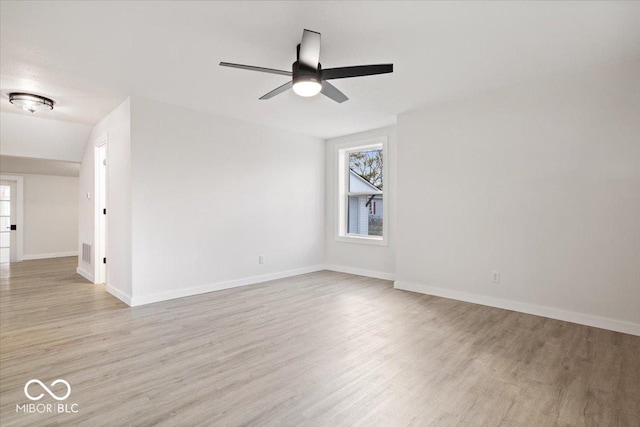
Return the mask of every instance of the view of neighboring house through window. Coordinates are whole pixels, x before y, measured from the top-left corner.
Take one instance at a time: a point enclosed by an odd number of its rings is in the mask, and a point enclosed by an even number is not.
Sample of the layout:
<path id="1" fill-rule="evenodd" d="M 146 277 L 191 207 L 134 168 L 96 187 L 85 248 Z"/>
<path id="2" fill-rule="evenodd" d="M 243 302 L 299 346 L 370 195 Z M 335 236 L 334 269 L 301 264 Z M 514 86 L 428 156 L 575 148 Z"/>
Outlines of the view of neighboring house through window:
<path id="1" fill-rule="evenodd" d="M 386 244 L 384 240 L 385 236 L 384 175 L 384 148 L 386 140 L 379 139 L 366 144 L 359 145 L 351 144 L 343 148 L 338 147 L 339 191 L 339 203 L 338 239 L 377 244 Z"/>
<path id="2" fill-rule="evenodd" d="M 348 157 L 349 170 L 348 191 L 348 209 L 347 234 L 370 236 L 383 236 L 383 226 L 383 167 L 383 155 L 382 148 L 372 150 L 349 152 Z"/>

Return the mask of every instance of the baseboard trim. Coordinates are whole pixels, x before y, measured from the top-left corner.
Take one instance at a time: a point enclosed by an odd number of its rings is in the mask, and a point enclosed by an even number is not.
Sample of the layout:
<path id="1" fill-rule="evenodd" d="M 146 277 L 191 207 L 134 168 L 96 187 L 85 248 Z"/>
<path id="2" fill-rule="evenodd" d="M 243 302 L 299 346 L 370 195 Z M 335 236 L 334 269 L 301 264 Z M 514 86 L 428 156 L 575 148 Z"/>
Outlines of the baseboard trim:
<path id="1" fill-rule="evenodd" d="M 427 285 L 399 281 L 395 281 L 393 286 L 397 289 L 452 299 L 530 314 L 598 328 L 640 336 L 640 324 L 626 321 L 568 311 L 556 308 L 529 304 L 516 301 L 451 290 Z"/>
<path id="2" fill-rule="evenodd" d="M 344 273 L 363 276 L 385 280 L 395 281 L 395 275 L 390 273 L 386 273 L 382 272 L 365 269 L 355 268 L 343 266 L 333 265 L 326 265 L 325 268 L 327 270 Z"/>
<path id="3" fill-rule="evenodd" d="M 93 283 L 94 283 L 94 278 L 93 274 L 90 273 L 83 269 L 79 267 L 78 266 L 76 270 L 77 274 L 78 274 Z"/>
<path id="4" fill-rule="evenodd" d="M 77 251 L 73 251 L 71 252 L 65 252 L 55 253 L 41 254 L 23 255 L 22 258 L 23 261 L 28 260 L 47 259 L 52 258 L 69 257 L 74 256 L 78 256 L 78 252 Z"/>
<path id="5" fill-rule="evenodd" d="M 129 295 L 109 285 L 106 285 L 105 288 L 106 291 L 129 306 L 132 306 L 132 297 Z"/>
<path id="6" fill-rule="evenodd" d="M 131 306 L 137 306 L 179 298 L 232 288 L 260 283 L 324 270 L 326 266 L 318 265 L 280 272 L 228 281 L 215 283 L 207 285 L 146 295 L 136 296 L 131 297 Z"/>

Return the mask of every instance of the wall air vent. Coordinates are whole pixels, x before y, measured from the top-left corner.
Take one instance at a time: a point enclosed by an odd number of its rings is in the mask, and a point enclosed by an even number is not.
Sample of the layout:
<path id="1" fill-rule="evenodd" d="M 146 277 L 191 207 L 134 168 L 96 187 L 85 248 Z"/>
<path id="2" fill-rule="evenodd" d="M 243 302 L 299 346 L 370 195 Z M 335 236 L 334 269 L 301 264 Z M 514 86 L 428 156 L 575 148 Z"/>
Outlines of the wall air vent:
<path id="1" fill-rule="evenodd" d="M 91 249 L 91 245 L 84 243 L 82 245 L 82 261 L 87 262 L 85 263 L 91 264 L 92 262 Z"/>

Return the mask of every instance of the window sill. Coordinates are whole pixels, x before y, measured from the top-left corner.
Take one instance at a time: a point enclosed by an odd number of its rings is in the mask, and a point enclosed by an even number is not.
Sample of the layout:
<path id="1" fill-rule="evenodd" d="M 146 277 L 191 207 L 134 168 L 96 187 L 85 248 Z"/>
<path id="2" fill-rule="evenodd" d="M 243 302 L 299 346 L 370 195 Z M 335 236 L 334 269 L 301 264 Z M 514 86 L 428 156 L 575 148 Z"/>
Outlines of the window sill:
<path id="1" fill-rule="evenodd" d="M 370 237 L 350 235 L 337 235 L 335 238 L 336 241 L 340 242 L 361 244 L 381 246 L 388 246 L 388 242 L 385 238 L 375 237 Z"/>

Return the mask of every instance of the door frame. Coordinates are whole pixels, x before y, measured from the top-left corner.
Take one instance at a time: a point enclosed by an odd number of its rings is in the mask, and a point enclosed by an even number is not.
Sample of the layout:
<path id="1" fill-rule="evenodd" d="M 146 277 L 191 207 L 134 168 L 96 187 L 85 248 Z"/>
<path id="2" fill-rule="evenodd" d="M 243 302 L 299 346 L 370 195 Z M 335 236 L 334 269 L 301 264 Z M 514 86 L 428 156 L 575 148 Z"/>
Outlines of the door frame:
<path id="1" fill-rule="evenodd" d="M 94 147 L 94 213 L 94 261 L 95 265 L 94 278 L 94 283 L 99 284 L 107 284 L 107 269 L 103 259 L 107 257 L 108 223 L 107 217 L 103 213 L 102 208 L 106 209 L 108 205 L 108 167 L 103 162 L 107 162 L 108 156 L 108 135 L 104 135 L 95 142 Z"/>
<path id="2" fill-rule="evenodd" d="M 0 180 L 9 181 L 16 181 L 16 226 L 17 230 L 16 239 L 16 262 L 19 262 L 23 260 L 23 237 L 24 211 L 23 207 L 24 201 L 24 176 L 0 174 Z"/>

